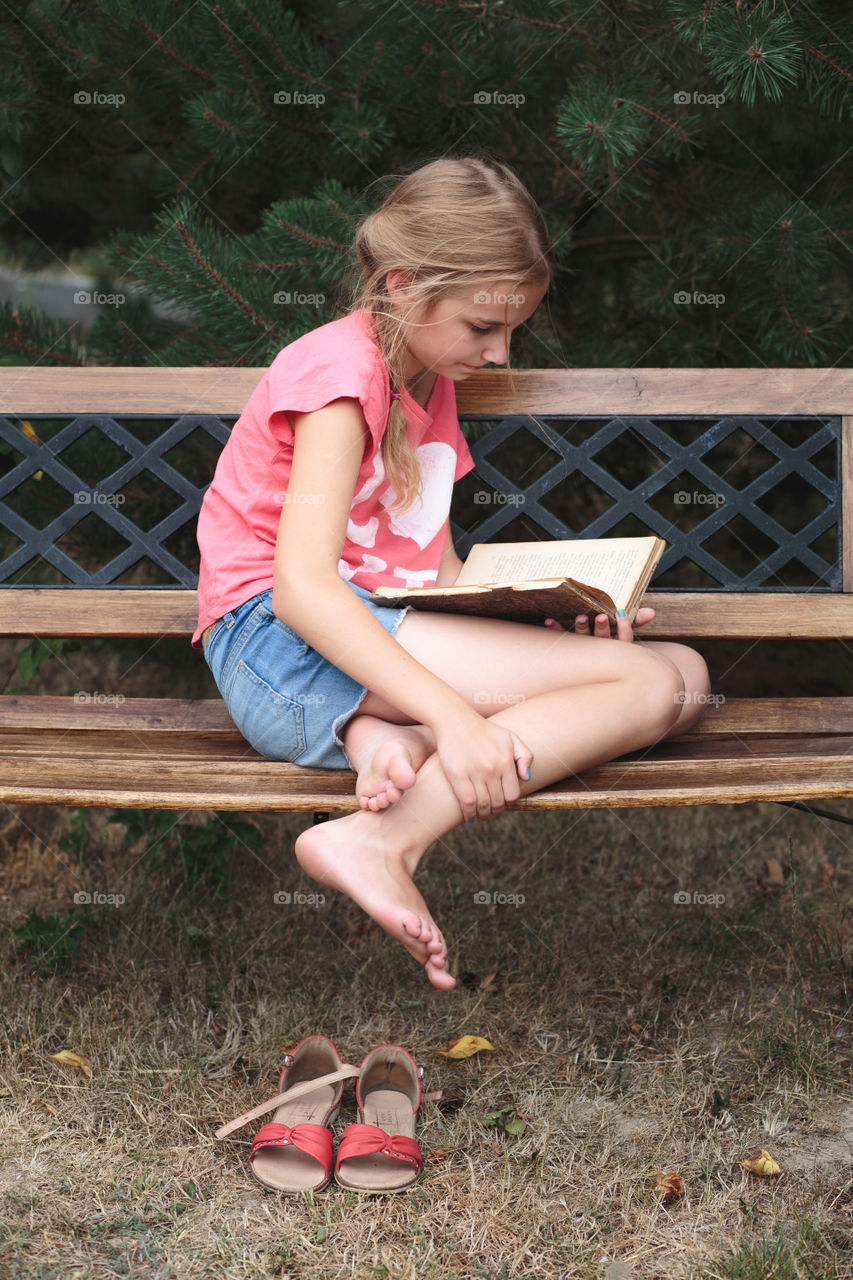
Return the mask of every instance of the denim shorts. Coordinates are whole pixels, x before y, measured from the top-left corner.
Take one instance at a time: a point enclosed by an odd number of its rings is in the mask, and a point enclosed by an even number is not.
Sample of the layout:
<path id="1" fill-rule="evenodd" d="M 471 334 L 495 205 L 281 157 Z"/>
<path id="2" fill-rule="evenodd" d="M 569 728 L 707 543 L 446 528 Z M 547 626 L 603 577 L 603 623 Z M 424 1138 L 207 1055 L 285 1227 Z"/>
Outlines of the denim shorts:
<path id="1" fill-rule="evenodd" d="M 273 612 L 271 587 L 218 618 L 202 645 L 203 653 L 231 717 L 239 731 L 260 754 L 272 760 L 292 762 L 309 767 L 354 769 L 345 753 L 340 734 L 365 697 L 368 689 L 338 668 L 308 644 Z M 410 607 L 386 607 L 369 602 L 370 591 L 343 579 L 392 636 Z"/>

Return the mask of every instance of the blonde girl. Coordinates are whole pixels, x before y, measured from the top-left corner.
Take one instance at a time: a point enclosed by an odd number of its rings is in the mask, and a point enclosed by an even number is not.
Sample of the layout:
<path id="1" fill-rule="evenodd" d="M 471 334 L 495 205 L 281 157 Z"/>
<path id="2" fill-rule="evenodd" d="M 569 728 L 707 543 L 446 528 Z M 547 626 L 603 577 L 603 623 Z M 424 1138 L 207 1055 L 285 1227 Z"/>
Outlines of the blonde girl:
<path id="1" fill-rule="evenodd" d="M 437 159 L 405 175 L 357 229 L 352 250 L 359 277 L 346 314 L 285 346 L 267 371 L 232 431 L 199 514 L 199 625 L 191 643 L 201 648 L 233 719 L 250 744 L 267 757 L 320 767 L 349 767 L 355 772 L 359 811 L 305 830 L 295 842 L 296 859 L 312 878 L 349 895 L 422 964 L 431 983 L 445 991 L 454 987 L 444 939 L 413 879 L 428 846 L 464 821 L 490 818 L 520 796 L 686 729 L 699 717 L 710 687 L 704 660 L 686 645 L 657 642 L 634 643 L 632 625 L 620 618 L 614 644 L 607 618 L 579 620 L 576 630 L 373 605 L 367 597 L 379 585 L 450 585 L 461 567 L 449 533 L 452 484 L 474 466 L 456 417 L 454 386 L 488 364 L 507 364 L 512 333 L 528 321 L 546 293 L 553 270 L 552 248 L 537 204 L 509 168 L 486 156 Z M 646 607 L 634 621 L 640 626 L 655 614 Z"/>

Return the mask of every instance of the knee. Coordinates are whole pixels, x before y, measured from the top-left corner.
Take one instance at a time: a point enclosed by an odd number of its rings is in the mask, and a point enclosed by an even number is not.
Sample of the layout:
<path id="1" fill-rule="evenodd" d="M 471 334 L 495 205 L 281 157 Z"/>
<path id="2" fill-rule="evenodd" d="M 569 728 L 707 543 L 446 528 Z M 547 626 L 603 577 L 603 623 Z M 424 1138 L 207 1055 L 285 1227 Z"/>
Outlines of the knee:
<path id="1" fill-rule="evenodd" d="M 679 732 L 685 731 L 698 721 L 707 710 L 711 689 L 711 681 L 706 662 L 699 653 L 685 645 L 678 645 L 675 660 L 680 670 L 683 682 L 683 692 L 681 696 L 681 719 L 679 723 Z"/>
<path id="2" fill-rule="evenodd" d="M 639 663 L 635 675 L 635 688 L 643 721 L 648 727 L 648 739 L 650 743 L 656 742 L 672 728 L 682 713 L 685 700 L 684 680 L 680 671 L 675 665 L 646 650 L 643 661 Z"/>

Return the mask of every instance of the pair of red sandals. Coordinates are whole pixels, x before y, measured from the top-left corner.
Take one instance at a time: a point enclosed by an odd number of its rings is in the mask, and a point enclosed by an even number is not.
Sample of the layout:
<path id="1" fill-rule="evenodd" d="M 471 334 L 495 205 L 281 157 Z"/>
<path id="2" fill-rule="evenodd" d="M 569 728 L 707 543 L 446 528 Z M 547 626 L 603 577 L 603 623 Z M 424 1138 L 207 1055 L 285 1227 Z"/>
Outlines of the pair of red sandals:
<path id="1" fill-rule="evenodd" d="M 326 1036 L 314 1035 L 304 1038 L 285 1059 L 278 1095 L 219 1128 L 214 1136 L 222 1138 L 256 1118 L 275 1110 L 272 1121 L 261 1126 L 252 1144 L 250 1158 L 252 1172 L 261 1184 L 287 1194 L 323 1190 L 332 1179 L 333 1139 L 328 1125 L 337 1113 L 347 1078 L 355 1078 L 360 1123 L 349 1124 L 340 1141 L 334 1168 L 335 1181 L 342 1186 L 361 1193 L 384 1193 L 404 1191 L 418 1182 L 424 1159 L 414 1135 L 415 1114 L 420 1104 L 423 1070 L 401 1045 L 381 1045 L 369 1051 L 359 1067 L 343 1063 L 334 1044 Z"/>

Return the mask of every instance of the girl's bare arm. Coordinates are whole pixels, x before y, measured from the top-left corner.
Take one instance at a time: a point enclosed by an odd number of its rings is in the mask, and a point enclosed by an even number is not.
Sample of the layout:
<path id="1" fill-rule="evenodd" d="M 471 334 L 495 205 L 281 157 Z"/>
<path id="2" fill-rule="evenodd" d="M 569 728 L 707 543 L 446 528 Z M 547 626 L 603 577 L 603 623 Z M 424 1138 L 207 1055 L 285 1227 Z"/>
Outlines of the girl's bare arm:
<path id="1" fill-rule="evenodd" d="M 450 586 L 454 584 L 462 568 L 463 564 L 456 553 L 453 544 L 449 522 L 448 524 L 445 542 L 441 558 L 440 566 L 435 585 L 439 587 Z"/>
<path id="2" fill-rule="evenodd" d="M 405 651 L 339 577 L 338 565 L 364 450 L 369 435 L 359 401 L 343 397 L 315 412 L 289 415 L 294 431 L 292 470 L 277 537 L 272 605 L 275 614 L 329 661 L 418 722 L 432 727 L 453 720 L 463 724 L 481 720 L 481 716 L 454 690 Z"/>

